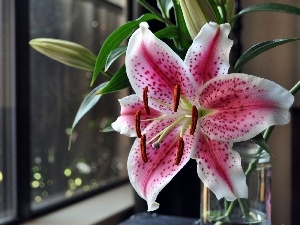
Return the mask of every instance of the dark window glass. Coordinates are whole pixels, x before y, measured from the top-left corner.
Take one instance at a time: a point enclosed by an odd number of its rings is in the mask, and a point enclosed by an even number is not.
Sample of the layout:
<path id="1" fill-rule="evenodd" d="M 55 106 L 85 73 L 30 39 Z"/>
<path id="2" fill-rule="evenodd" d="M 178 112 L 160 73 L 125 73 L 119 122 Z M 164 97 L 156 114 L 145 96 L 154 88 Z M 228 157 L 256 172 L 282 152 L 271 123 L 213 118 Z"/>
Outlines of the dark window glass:
<path id="1" fill-rule="evenodd" d="M 30 123 L 31 129 L 30 138 L 32 170 L 31 188 L 32 186 L 32 204 L 33 210 L 80 194 L 106 186 L 127 178 L 126 163 L 128 152 L 130 148 L 130 140 L 115 132 L 107 133 L 98 132 L 117 118 L 120 109 L 117 99 L 122 96 L 118 94 L 103 96 L 100 100 L 99 104 L 82 119 L 76 127 L 72 136 L 72 148 L 68 151 L 68 133 L 72 124 L 83 97 L 91 91 L 90 84 L 91 73 L 71 68 L 46 57 L 31 49 L 30 54 L 30 112 Z M 107 36 L 124 21 L 124 11 L 121 4 L 116 5 L 102 1 L 60 0 L 30 0 L 30 39 L 46 37 L 51 38 L 63 39 L 79 43 L 93 51 L 97 55 L 101 45 Z M 96 85 L 108 80 L 102 75 Z"/>
<path id="2" fill-rule="evenodd" d="M 14 26 L 13 11 L 14 1 L 0 1 L 0 223 L 10 220 L 16 213 L 16 202 L 15 195 L 16 197 L 15 174 L 16 174 L 15 167 L 15 109 L 15 98 L 14 94 L 15 90 L 14 53 L 14 32 L 13 28 Z"/>

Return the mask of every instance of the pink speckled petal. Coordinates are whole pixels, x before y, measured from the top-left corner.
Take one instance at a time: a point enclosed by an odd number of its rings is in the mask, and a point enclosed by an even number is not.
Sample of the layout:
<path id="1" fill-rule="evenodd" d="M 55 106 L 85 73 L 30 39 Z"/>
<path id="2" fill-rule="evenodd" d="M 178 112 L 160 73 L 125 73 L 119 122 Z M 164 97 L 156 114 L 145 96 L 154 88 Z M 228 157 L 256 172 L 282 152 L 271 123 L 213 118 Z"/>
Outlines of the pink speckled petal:
<path id="1" fill-rule="evenodd" d="M 140 98 L 142 98 L 143 88 L 148 86 L 149 105 L 153 108 L 159 111 L 172 111 L 173 105 L 174 86 L 179 83 L 181 87 L 181 94 L 190 100 L 190 96 L 195 96 L 196 87 L 194 87 L 195 83 L 192 77 L 187 73 L 186 66 L 183 61 L 169 46 L 154 36 L 154 35 L 148 28 L 147 23 L 143 22 L 138 30 L 134 32 L 129 41 L 125 62 L 126 66 L 126 70 L 128 77 L 133 89 Z"/>
<path id="2" fill-rule="evenodd" d="M 192 153 L 198 164 L 197 171 L 199 176 L 202 181 L 216 196 L 219 199 L 225 197 L 228 201 L 232 201 L 238 198 L 248 198 L 248 190 L 246 182 L 246 178 L 243 172 L 241 165 L 241 159 L 238 153 L 232 150 L 232 144 L 226 142 L 212 141 L 207 137 L 201 134 L 198 128 L 196 135 L 200 138 L 195 143 L 194 153 Z"/>
<path id="3" fill-rule="evenodd" d="M 147 201 L 148 207 L 148 211 L 152 211 L 158 208 L 159 204 L 155 201 L 159 193 L 171 180 L 181 169 L 188 161 L 190 157 L 191 148 L 189 147 L 191 144 L 191 139 L 184 137 L 185 145 L 182 158 L 178 166 L 175 165 L 177 150 L 177 142 L 179 137 L 180 127 L 175 127 L 164 139 L 159 149 L 153 148 L 151 143 L 148 143 L 146 147 L 147 151 L 148 162 L 144 163 L 141 157 L 140 146 L 140 139 L 136 139 L 133 145 L 128 158 L 128 163 L 127 163 L 129 178 L 132 185 L 138 194 Z M 147 140 L 150 140 L 157 132 L 161 126 L 159 121 L 155 121 L 146 128 L 145 132 Z M 169 124 L 174 121 L 170 120 L 165 122 L 165 124 Z"/>
<path id="4" fill-rule="evenodd" d="M 229 66 L 229 54 L 233 41 L 228 39 L 228 35 L 230 31 L 230 24 L 223 24 L 219 25 L 215 23 L 211 22 L 208 24 L 204 25 L 199 33 L 195 38 L 185 58 L 185 62 L 188 67 L 190 72 L 196 81 L 199 87 L 201 86 L 209 80 L 217 76 L 223 75 L 228 73 Z"/>
<path id="5" fill-rule="evenodd" d="M 294 100 L 293 95 L 277 84 L 271 81 L 261 78 L 244 74 L 230 74 L 225 76 L 217 77 L 209 81 L 204 85 L 200 95 L 200 105 L 206 108 L 215 110 L 215 112 L 203 118 L 201 125 L 201 129 L 211 140 L 227 141 L 231 141 L 235 142 L 247 140 L 253 137 L 261 132 L 269 126 L 287 124 L 290 120 L 290 116 L 289 109 Z"/>
<path id="6" fill-rule="evenodd" d="M 135 115 L 137 111 L 141 109 L 141 117 L 140 127 L 142 131 L 153 121 L 146 121 L 144 120 L 151 119 L 152 119 L 160 116 L 161 114 L 157 111 L 153 109 L 151 109 L 151 115 L 147 115 L 144 110 L 144 106 L 142 101 L 138 98 L 138 96 L 134 94 L 134 95 L 127 96 L 119 100 L 121 106 L 121 110 L 120 115 L 115 122 L 114 121 L 111 125 L 113 129 L 122 134 L 132 137 L 136 137 L 135 120 Z"/>

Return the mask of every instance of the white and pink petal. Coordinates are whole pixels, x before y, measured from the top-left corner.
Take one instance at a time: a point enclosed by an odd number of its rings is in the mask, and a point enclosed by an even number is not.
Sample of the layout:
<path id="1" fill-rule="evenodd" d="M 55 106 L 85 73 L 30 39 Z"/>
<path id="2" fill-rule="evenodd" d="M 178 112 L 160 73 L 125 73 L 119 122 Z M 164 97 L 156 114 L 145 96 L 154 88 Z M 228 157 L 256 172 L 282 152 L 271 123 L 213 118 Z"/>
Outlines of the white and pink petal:
<path id="1" fill-rule="evenodd" d="M 225 76 L 215 78 L 207 82 L 203 87 L 201 91 L 199 101 L 201 106 L 211 110 L 212 113 L 203 118 L 201 125 L 201 129 L 203 133 L 213 140 L 226 141 L 231 141 L 235 142 L 247 140 L 255 136 L 270 126 L 287 124 L 290 120 L 290 116 L 289 109 L 295 99 L 288 91 L 279 85 L 271 81 L 261 78 L 244 74 L 230 74 Z"/>
<path id="2" fill-rule="evenodd" d="M 248 190 L 246 182 L 246 176 L 245 176 L 241 166 L 241 159 L 238 153 L 232 150 L 232 144 L 228 142 L 224 142 L 214 141 L 205 136 L 200 134 L 198 129 L 198 139 L 193 150 L 192 157 L 196 159 L 198 165 L 197 170 L 198 175 L 204 184 L 206 186 L 215 194 L 218 199 L 224 198 L 229 201 L 233 201 L 237 198 L 248 198 Z"/>
<path id="3" fill-rule="evenodd" d="M 179 164 L 175 165 L 178 150 L 177 143 L 179 137 L 180 127 L 173 128 L 161 143 L 159 149 L 153 148 L 152 143 L 147 143 L 146 148 L 148 162 L 145 163 L 141 155 L 140 144 L 141 139 L 136 139 L 133 145 L 128 158 L 128 163 L 127 163 L 129 178 L 132 185 L 138 194 L 147 201 L 148 207 L 148 211 L 152 211 L 157 209 L 160 205 L 155 201 L 160 192 L 182 168 L 190 159 L 191 150 L 188 146 L 190 145 L 190 140 L 184 138 L 184 141 L 188 144 L 184 148 L 182 157 Z M 157 131 L 161 129 L 158 121 L 155 121 L 149 125 L 145 131 L 147 141 L 157 134 Z M 174 121 L 170 120 L 165 122 L 170 124 Z"/>
<path id="4" fill-rule="evenodd" d="M 136 125 L 135 116 L 137 111 L 141 109 L 140 122 L 140 129 L 143 130 L 153 121 L 150 120 L 158 117 L 162 114 L 157 111 L 153 109 L 150 109 L 151 113 L 150 115 L 146 114 L 143 103 L 136 94 L 128 96 L 127 96 L 121 99 L 119 99 L 119 101 L 121 108 L 120 115 L 115 122 L 114 121 L 111 125 L 113 129 L 120 133 L 130 137 L 136 137 L 136 130 L 135 123 Z"/>
<path id="5" fill-rule="evenodd" d="M 166 112 L 172 111 L 174 90 L 175 85 L 180 84 L 181 88 L 181 94 L 188 98 L 190 96 L 194 96 L 194 90 L 196 90 L 195 83 L 192 76 L 191 78 L 187 72 L 186 66 L 181 58 L 165 43 L 156 37 L 148 28 L 148 24 L 144 22 L 140 24 L 140 28 L 134 32 L 129 41 L 125 61 L 127 74 L 130 82 L 133 89 L 141 99 L 143 95 L 143 90 L 147 85 L 148 89 L 149 105 L 159 111 Z"/>
<path id="6" fill-rule="evenodd" d="M 191 46 L 188 51 L 185 59 L 185 63 L 197 83 L 199 87 L 214 77 L 224 75 L 228 73 L 229 66 L 229 55 L 233 42 L 232 40 L 228 39 L 228 35 L 230 31 L 230 24 L 223 24 L 219 25 L 215 23 L 211 22 L 202 27 L 201 31 L 199 33 L 195 38 Z"/>

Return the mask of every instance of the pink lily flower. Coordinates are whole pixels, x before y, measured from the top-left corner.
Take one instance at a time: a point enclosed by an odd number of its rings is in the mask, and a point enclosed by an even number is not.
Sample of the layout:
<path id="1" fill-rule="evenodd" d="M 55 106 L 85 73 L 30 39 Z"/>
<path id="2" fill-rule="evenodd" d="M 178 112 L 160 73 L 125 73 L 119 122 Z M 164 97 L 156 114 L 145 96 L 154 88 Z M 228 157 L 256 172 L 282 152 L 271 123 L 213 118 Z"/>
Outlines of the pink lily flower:
<path id="1" fill-rule="evenodd" d="M 227 38 L 231 27 L 227 24 L 219 25 L 215 23 L 206 24 L 195 38 L 183 61 L 170 47 L 154 36 L 148 28 L 148 23 L 141 23 L 139 29 L 134 32 L 129 41 L 125 64 L 128 77 L 135 93 L 120 100 L 121 108 L 121 116 L 111 125 L 116 131 L 129 136 L 137 136 L 130 152 L 127 165 L 130 182 L 138 194 L 147 201 L 149 211 L 157 209 L 160 205 L 155 201 L 159 193 L 192 157 L 197 161 L 199 178 L 215 193 L 218 199 L 223 197 L 230 201 L 239 198 L 247 198 L 248 192 L 245 176 L 241 167 L 241 162 L 239 154 L 231 149 L 232 143 L 250 139 L 270 126 L 288 123 L 290 119 L 289 108 L 293 102 L 294 97 L 288 91 L 271 81 L 253 76 L 239 73 L 227 74 L 229 67 L 229 53 L 233 42 Z"/>

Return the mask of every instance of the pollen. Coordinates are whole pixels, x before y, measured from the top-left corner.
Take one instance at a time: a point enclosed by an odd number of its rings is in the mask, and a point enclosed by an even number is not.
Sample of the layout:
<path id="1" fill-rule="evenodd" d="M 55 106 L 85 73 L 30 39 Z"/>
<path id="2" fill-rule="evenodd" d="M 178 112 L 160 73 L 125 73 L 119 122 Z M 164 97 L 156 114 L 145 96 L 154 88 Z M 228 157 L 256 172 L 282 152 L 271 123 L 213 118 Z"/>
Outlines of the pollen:
<path id="1" fill-rule="evenodd" d="M 144 109 L 147 115 L 150 115 L 150 109 L 148 103 L 148 86 L 146 86 L 143 90 L 143 97 Z"/>
<path id="2" fill-rule="evenodd" d="M 178 112 L 177 111 L 179 104 L 180 96 L 180 92 L 181 90 L 180 85 L 176 84 L 178 85 L 175 85 L 174 90 L 174 112 Z"/>
<path id="3" fill-rule="evenodd" d="M 196 129 L 198 118 L 198 111 L 196 106 L 194 105 L 193 104 L 192 111 L 192 121 L 190 131 L 190 135 L 193 135 Z"/>
<path id="4" fill-rule="evenodd" d="M 177 149 L 178 147 L 176 158 L 175 165 L 179 165 L 180 162 L 182 158 L 183 154 L 184 146 L 184 142 L 182 137 L 180 137 L 177 143 Z"/>
<path id="5" fill-rule="evenodd" d="M 143 162 L 146 163 L 148 162 L 148 159 L 146 151 L 146 136 L 144 133 L 141 137 L 140 141 L 140 145 L 141 155 Z"/>
<path id="6" fill-rule="evenodd" d="M 138 138 L 141 138 L 141 134 L 140 123 L 141 110 L 138 110 L 135 115 L 135 124 L 136 134 Z"/>

